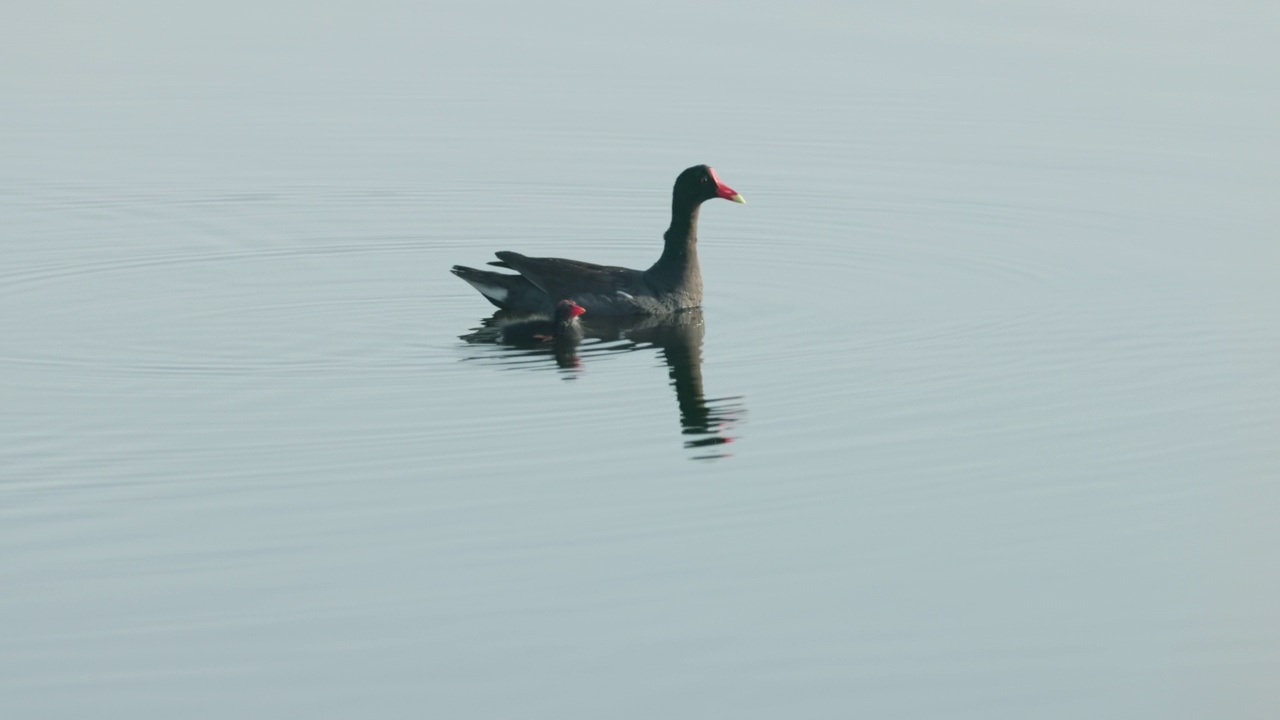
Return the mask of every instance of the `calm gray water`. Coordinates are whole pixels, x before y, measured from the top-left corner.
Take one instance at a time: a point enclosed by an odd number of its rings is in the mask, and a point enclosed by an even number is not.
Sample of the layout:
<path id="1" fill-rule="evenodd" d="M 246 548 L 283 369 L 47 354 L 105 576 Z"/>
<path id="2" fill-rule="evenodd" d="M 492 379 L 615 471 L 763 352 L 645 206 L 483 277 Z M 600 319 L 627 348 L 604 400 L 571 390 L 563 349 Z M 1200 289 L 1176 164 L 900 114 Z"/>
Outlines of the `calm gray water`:
<path id="1" fill-rule="evenodd" d="M 1275 718 L 1280 711 L 1280 449 L 1280 210 L 1279 6 L 1272 3 L 923 3 L 744 3 L 422 3 L 10 4 L 0 16 L 0 718 L 782 718 Z M 701 314 L 596 333 L 573 362 L 473 341 L 492 309 L 447 267 L 486 262 L 499 249 L 645 267 L 657 257 L 676 172 L 705 161 L 750 204 L 708 203 L 700 237 L 708 299 Z"/>

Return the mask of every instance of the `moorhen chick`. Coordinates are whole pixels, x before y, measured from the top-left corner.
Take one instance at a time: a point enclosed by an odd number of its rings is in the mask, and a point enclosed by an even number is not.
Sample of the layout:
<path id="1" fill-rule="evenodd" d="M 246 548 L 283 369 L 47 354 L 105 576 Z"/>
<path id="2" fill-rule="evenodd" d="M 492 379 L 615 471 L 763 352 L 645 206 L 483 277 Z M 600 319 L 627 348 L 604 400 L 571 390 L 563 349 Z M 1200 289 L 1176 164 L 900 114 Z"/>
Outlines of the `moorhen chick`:
<path id="1" fill-rule="evenodd" d="M 741 194 L 724 184 L 710 166 L 698 165 L 680 172 L 673 187 L 671 223 L 664 236 L 664 251 L 652 267 L 644 271 L 556 258 L 534 258 L 507 251 L 496 252 L 498 260 L 488 264 L 516 271 L 513 275 L 454 265 L 452 272 L 469 283 L 498 308 L 519 312 L 549 312 L 554 299 L 569 298 L 593 313 L 608 315 L 660 314 L 700 306 L 704 292 L 697 254 L 697 227 L 700 205 L 707 200 L 721 198 L 740 203 L 746 203 Z"/>
<path id="2" fill-rule="evenodd" d="M 551 319 L 535 318 L 507 323 L 501 327 L 501 342 L 514 345 L 534 345 L 552 342 L 556 345 L 573 346 L 582 340 L 583 328 L 578 318 L 586 312 L 585 308 L 566 298 L 557 304 Z"/>

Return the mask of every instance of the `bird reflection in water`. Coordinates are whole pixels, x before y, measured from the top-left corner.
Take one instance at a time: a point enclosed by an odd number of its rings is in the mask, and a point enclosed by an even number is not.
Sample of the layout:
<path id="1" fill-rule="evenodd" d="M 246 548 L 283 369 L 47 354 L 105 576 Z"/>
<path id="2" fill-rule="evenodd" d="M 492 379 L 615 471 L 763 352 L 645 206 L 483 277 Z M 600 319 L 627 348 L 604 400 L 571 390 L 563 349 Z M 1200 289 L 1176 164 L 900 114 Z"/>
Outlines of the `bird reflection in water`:
<path id="1" fill-rule="evenodd" d="M 685 448 L 695 452 L 692 459 L 712 459 L 729 456 L 726 446 L 734 439 L 732 431 L 745 412 L 740 395 L 709 399 L 705 396 L 702 371 L 702 348 L 705 331 L 704 315 L 699 308 L 669 315 L 630 317 L 593 317 L 589 314 L 582 318 L 586 342 L 581 345 L 558 344 L 540 349 L 509 348 L 509 359 L 541 367 L 549 355 L 562 368 L 576 368 L 591 357 L 656 348 L 665 360 L 671 384 L 675 390 Z M 460 338 L 470 343 L 480 344 L 497 342 L 501 325 L 512 317 L 500 311 L 482 321 L 483 326 Z"/>

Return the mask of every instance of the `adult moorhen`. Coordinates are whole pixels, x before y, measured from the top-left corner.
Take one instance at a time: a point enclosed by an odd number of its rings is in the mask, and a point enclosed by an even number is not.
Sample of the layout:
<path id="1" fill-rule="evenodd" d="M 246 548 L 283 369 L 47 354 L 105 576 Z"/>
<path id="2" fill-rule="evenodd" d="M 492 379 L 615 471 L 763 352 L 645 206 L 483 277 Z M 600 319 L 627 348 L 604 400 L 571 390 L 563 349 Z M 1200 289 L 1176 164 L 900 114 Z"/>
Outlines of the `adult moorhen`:
<path id="1" fill-rule="evenodd" d="M 673 188 L 671 224 L 664 236 L 664 252 L 653 266 L 643 271 L 556 258 L 534 258 L 507 251 L 496 252 L 499 259 L 488 264 L 517 271 L 517 275 L 453 266 L 452 272 L 472 285 L 494 305 L 503 309 L 522 312 L 549 312 L 555 299 L 569 298 L 593 313 L 605 315 L 661 314 L 699 306 L 702 300 L 702 282 L 697 255 L 697 222 L 701 203 L 717 197 L 744 204 L 743 196 L 720 181 L 714 169 L 702 164 L 686 169 L 678 175 Z"/>
<path id="2" fill-rule="evenodd" d="M 557 304 L 551 319 L 537 318 L 511 322 L 503 325 L 501 329 L 501 340 L 505 343 L 515 345 L 535 345 L 543 343 L 552 342 L 558 346 L 575 346 L 583 339 L 583 329 L 578 318 L 587 311 L 572 301 L 565 299 Z"/>

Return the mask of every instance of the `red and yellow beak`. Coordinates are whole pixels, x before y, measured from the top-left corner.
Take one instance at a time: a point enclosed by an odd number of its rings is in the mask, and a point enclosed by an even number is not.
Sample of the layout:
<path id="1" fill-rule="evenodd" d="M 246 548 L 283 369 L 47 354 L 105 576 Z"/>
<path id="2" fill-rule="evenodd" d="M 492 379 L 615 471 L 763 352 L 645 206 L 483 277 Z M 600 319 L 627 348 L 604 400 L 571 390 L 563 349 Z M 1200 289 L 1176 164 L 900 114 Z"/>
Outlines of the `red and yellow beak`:
<path id="1" fill-rule="evenodd" d="M 742 195 L 725 184 L 720 180 L 714 169 L 709 169 L 710 175 L 717 185 L 716 193 L 718 197 L 735 202 L 745 204 L 745 200 Z"/>

